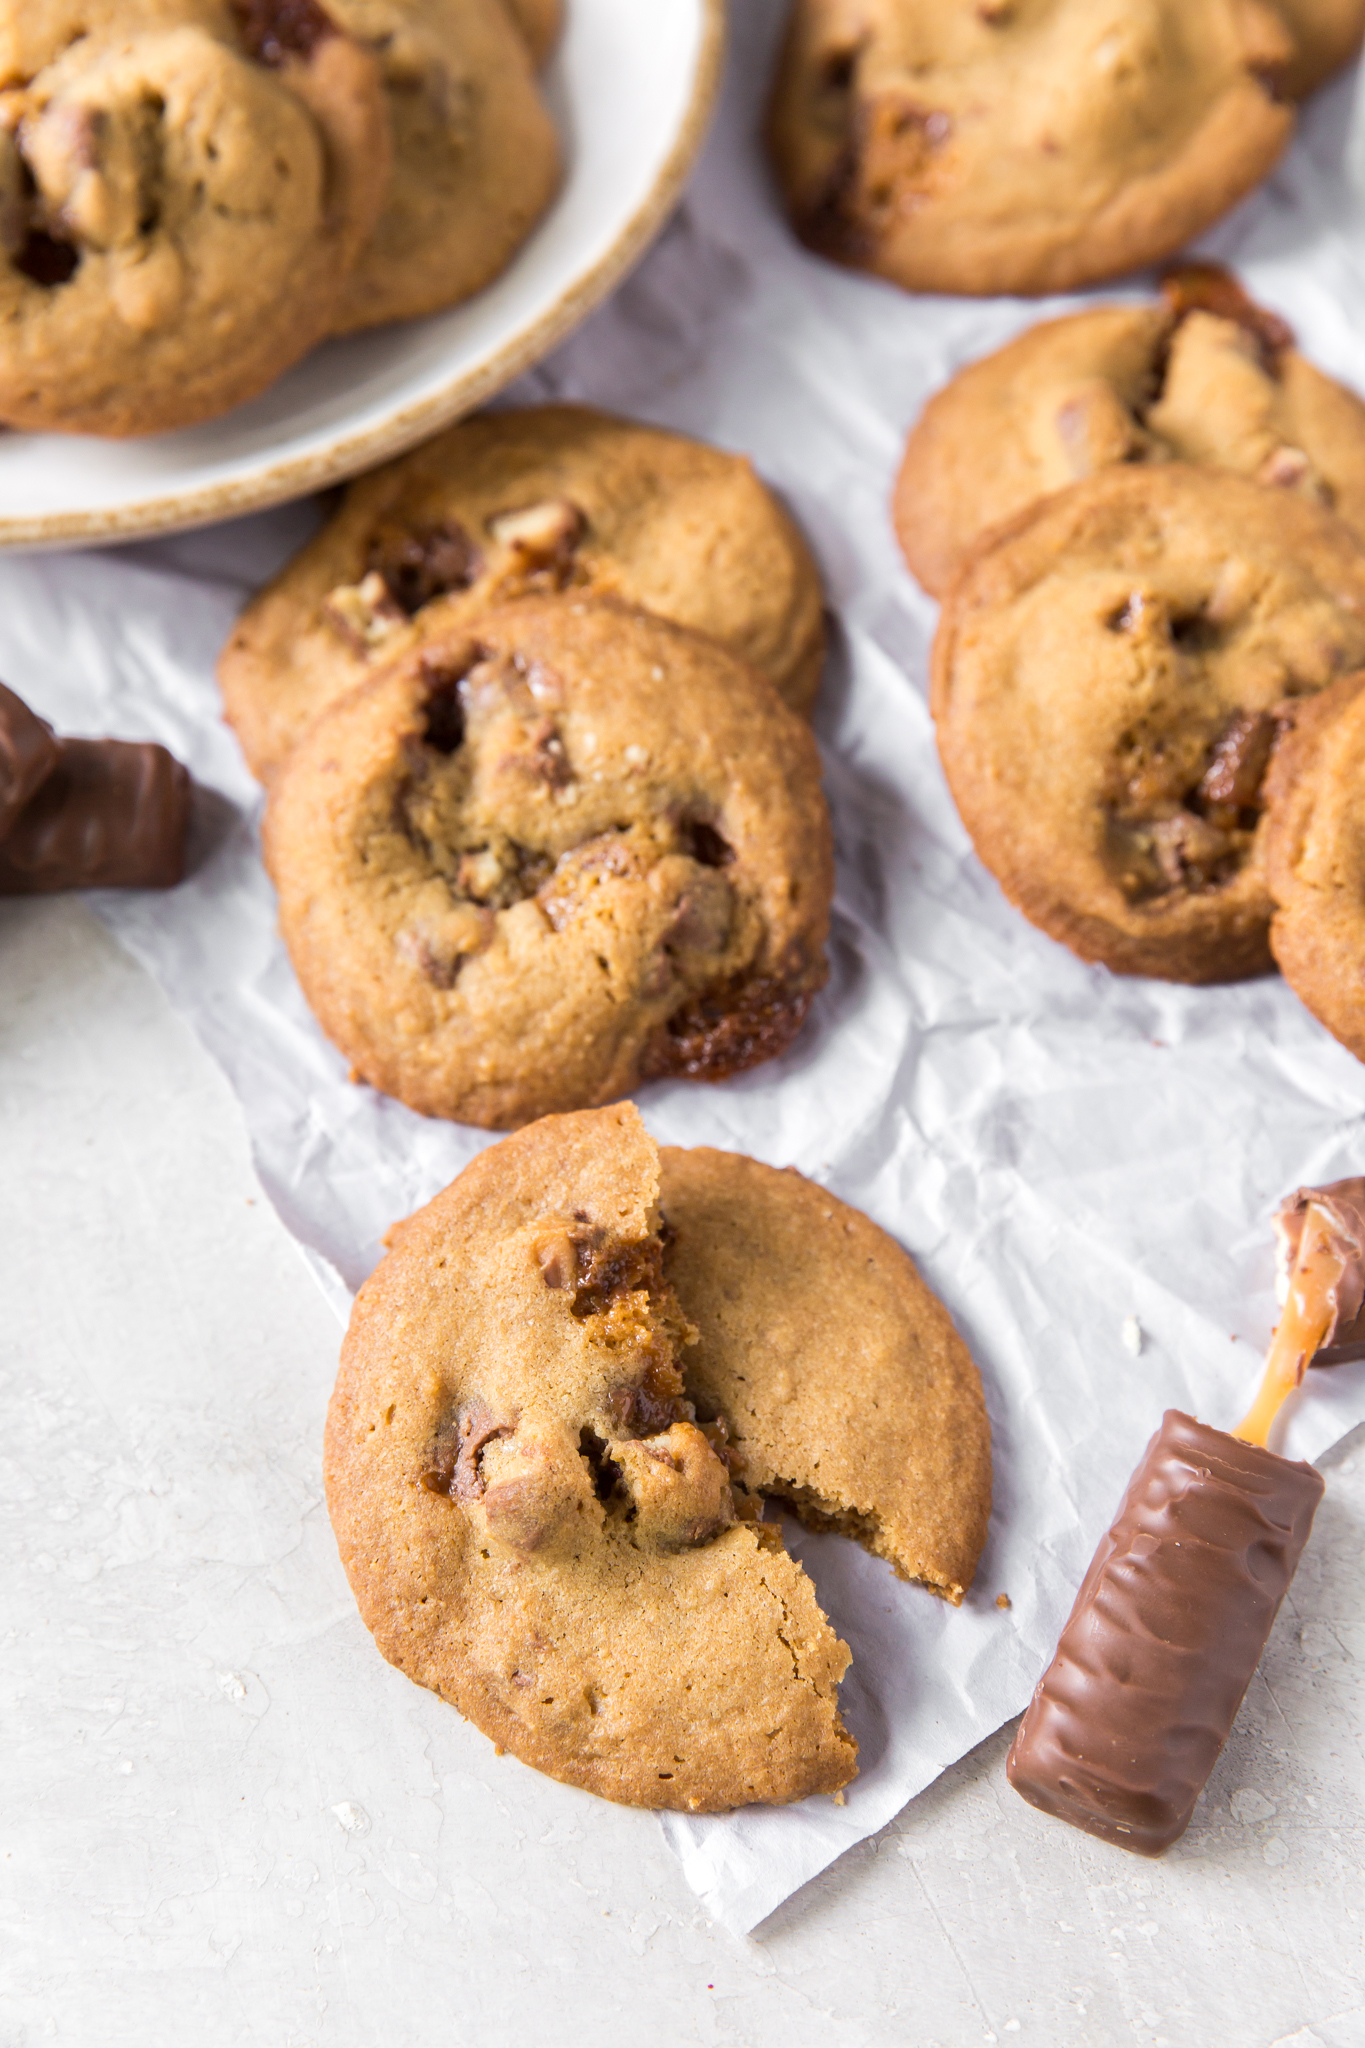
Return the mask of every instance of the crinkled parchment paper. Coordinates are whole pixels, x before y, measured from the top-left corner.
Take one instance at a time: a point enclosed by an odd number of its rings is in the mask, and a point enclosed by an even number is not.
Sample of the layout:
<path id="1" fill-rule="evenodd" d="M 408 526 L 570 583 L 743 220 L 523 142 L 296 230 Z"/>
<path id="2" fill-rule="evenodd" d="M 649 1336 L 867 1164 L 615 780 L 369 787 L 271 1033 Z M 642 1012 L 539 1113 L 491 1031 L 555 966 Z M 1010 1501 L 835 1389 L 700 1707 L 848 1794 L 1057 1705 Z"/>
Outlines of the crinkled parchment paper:
<path id="1" fill-rule="evenodd" d="M 742 0 L 722 120 L 683 211 L 618 298 L 513 396 L 592 399 L 748 451 L 797 511 L 820 556 L 835 617 L 834 650 L 818 717 L 840 854 L 831 982 L 789 1058 L 721 1087 L 656 1085 L 640 1096 L 648 1126 L 662 1142 L 716 1144 L 800 1168 L 866 1210 L 908 1246 L 951 1309 L 982 1368 L 995 1436 L 995 1511 L 975 1591 L 955 1612 L 839 1539 L 792 1534 L 855 1658 L 843 1696 L 864 1764 L 847 1800 L 663 1823 L 691 1884 L 729 1928 L 746 1930 L 1026 1703 L 1096 1540 L 1163 1408 L 1173 1403 L 1227 1426 L 1243 1411 L 1274 1316 L 1269 1216 L 1284 1190 L 1359 1169 L 1365 1159 L 1365 1070 L 1326 1036 L 1278 979 L 1207 992 L 1115 978 L 1079 963 L 1016 916 L 976 860 L 942 783 L 924 696 L 934 610 L 901 569 L 885 511 L 902 435 L 926 396 L 957 367 L 1055 306 L 914 299 L 807 258 L 783 227 L 754 138 L 778 0 Z M 98 912 L 191 1021 L 239 1094 L 263 1182 L 338 1308 L 378 1257 L 381 1231 L 444 1185 L 487 1138 L 421 1119 L 355 1085 L 311 1021 L 274 930 L 273 898 L 256 855 L 257 793 L 219 716 L 211 664 L 242 597 L 312 530 L 317 509 L 300 507 L 211 532 L 115 552 L 0 562 L 0 673 L 64 729 L 160 737 L 190 763 L 203 788 L 195 875 L 174 895 L 97 898 Z M 1365 225 L 1346 178 L 1351 81 L 1320 95 L 1285 166 L 1204 245 L 1240 266 L 1253 292 L 1289 316 L 1315 360 L 1365 390 Z M 1318 1375 L 1293 1419 L 1287 1448 L 1312 1458 L 1365 1414 L 1365 1365 Z M 1122 1341 L 1129 1316 L 1143 1333 L 1137 1353 Z"/>

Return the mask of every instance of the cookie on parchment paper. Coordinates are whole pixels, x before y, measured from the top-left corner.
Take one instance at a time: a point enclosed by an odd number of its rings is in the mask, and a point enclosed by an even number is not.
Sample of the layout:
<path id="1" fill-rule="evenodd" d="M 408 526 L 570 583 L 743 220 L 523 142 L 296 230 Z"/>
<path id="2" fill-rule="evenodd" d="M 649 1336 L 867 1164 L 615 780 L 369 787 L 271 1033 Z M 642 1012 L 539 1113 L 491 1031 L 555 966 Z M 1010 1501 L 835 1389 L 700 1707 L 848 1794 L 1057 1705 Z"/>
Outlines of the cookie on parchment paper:
<path id="1" fill-rule="evenodd" d="M 1266 866 L 1274 909 L 1270 944 L 1277 964 L 1304 1004 L 1358 1059 L 1365 1060 L 1365 674 L 1354 674 L 1293 708 L 1289 728 L 1277 746 L 1267 780 Z"/>
<path id="2" fill-rule="evenodd" d="M 475 416 L 351 486 L 336 517 L 245 610 L 220 658 L 219 677 L 228 714 L 254 772 L 267 779 L 318 713 L 420 638 L 507 596 L 563 590 L 610 594 L 711 636 L 762 670 L 797 710 L 810 709 L 825 653 L 819 575 L 794 522 L 744 458 L 685 437 L 578 406 L 556 405 Z"/>
<path id="3" fill-rule="evenodd" d="M 608 600 L 524 599 L 422 643 L 317 720 L 273 784 L 263 833 L 267 865 L 279 891 L 281 930 L 314 1013 L 360 1077 L 422 1112 L 499 1129 L 620 1097 L 648 1078 L 722 1079 L 785 1051 L 827 975 L 824 952 L 832 890 L 832 842 L 814 737 L 764 678 L 715 643 Z"/>
<path id="4" fill-rule="evenodd" d="M 1287 324 L 1248 298 L 1231 274 L 1211 264 L 1185 265 L 1166 278 L 1162 303 L 1137 306 L 1099 306 L 1033 327 L 988 357 L 966 367 L 927 404 L 909 437 L 895 491 L 893 520 L 911 571 L 931 594 L 942 596 L 983 534 L 1013 518 L 1038 499 L 1112 465 L 1182 461 L 1231 469 L 1326 504 L 1365 537 L 1365 403 L 1298 353 Z"/>
<path id="5" fill-rule="evenodd" d="M 507 267 L 555 196 L 561 177 L 561 146 L 524 41 L 500 0 L 331 0 L 338 20 L 374 53 L 382 73 L 393 140 L 393 169 L 384 208 L 346 288 L 333 324 L 338 333 L 423 315 L 461 303 L 489 284 Z"/>
<path id="6" fill-rule="evenodd" d="M 658 1153 L 630 1104 L 540 1121 L 483 1153 L 434 1201 L 390 1235 L 392 1250 L 357 1298 L 328 1419 L 325 1464 L 329 1512 L 361 1614 L 388 1660 L 453 1703 L 501 1747 L 552 1776 L 627 1804 L 706 1812 L 839 1790 L 856 1772 L 856 1747 L 839 1720 L 836 1692 L 850 1657 L 821 1612 L 811 1583 L 761 1516 L 759 1472 L 808 1471 L 830 1456 L 815 1520 L 851 1516 L 865 1535 L 884 1506 L 880 1545 L 915 1571 L 928 1554 L 970 1574 L 990 1459 L 976 1370 L 898 1246 L 800 1180 L 725 1154 Z M 802 1256 L 788 1274 L 790 1330 L 771 1353 L 755 1322 L 772 1306 L 772 1290 L 748 1260 L 710 1263 L 720 1215 L 739 1217 L 754 1257 L 789 1250 L 797 1203 Z M 946 1435 L 940 1491 L 915 1501 L 895 1462 L 925 1478 Z M 829 1328 L 824 1297 L 843 1291 L 871 1325 Z M 708 1386 L 693 1387 L 692 1359 L 704 1352 Z M 722 1381 L 742 1403 L 727 1415 Z"/>
<path id="7" fill-rule="evenodd" d="M 1332 514 L 1294 492 L 1274 492 L 1231 473 L 1173 464 L 1109 469 L 1040 503 L 982 543 L 948 596 L 934 647 L 932 701 L 941 758 L 954 798 L 979 854 L 1014 904 L 1047 933 L 1113 970 L 1195 983 L 1236 979 L 1271 969 L 1262 783 L 1285 703 L 1312 695 L 1365 663 L 1365 555 L 1354 533 Z"/>
<path id="8" fill-rule="evenodd" d="M 1263 0 L 984 0 L 945 6 L 942 0 L 796 0 L 769 114 L 769 141 L 796 230 L 815 252 L 917 291 L 993 294 L 1061 291 L 1166 258 L 1224 213 L 1268 172 L 1288 142 L 1295 115 L 1277 96 L 1276 78 L 1297 48 L 1279 15 Z"/>
<path id="9" fill-rule="evenodd" d="M 261 391 L 330 330 L 345 280 L 377 218 L 389 171 L 388 126 L 375 59 L 314 0 L 93 0 L 78 9 L 61 0 L 35 7 L 11 0 L 0 9 L 0 77 L 8 104 L 0 144 L 0 417 L 15 427 L 126 436 L 182 427 L 214 416 Z"/>

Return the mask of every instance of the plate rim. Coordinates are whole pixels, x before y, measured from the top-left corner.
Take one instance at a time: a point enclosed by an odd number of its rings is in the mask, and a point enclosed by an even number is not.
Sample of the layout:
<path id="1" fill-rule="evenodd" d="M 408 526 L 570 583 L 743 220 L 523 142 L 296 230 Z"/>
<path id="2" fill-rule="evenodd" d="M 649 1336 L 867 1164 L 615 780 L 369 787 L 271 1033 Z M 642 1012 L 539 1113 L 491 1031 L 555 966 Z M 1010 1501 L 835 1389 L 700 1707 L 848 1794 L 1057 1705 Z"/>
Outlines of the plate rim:
<path id="1" fill-rule="evenodd" d="M 726 0 L 699 0 L 701 31 L 689 99 L 674 141 L 648 192 L 595 263 L 572 281 L 549 306 L 487 359 L 367 428 L 337 437 L 327 448 L 281 460 L 254 475 L 191 490 L 156 493 L 130 505 L 87 512 L 66 511 L 28 516 L 0 515 L 0 550 L 57 548 L 101 541 L 124 541 L 215 524 L 317 492 L 402 453 L 481 405 L 542 358 L 609 295 L 652 243 L 676 203 L 699 154 L 714 112 L 723 75 L 727 35 Z"/>

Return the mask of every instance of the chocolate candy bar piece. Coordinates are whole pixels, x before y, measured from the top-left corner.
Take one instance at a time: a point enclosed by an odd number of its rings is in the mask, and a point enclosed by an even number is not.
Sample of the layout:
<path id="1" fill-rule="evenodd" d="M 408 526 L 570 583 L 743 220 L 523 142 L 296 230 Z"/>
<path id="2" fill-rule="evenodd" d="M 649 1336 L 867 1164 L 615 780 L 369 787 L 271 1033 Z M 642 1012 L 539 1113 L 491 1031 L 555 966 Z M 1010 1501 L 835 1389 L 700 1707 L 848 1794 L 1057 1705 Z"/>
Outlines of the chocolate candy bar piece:
<path id="1" fill-rule="evenodd" d="M 1354 1177 L 1316 1188 L 1300 1188 L 1283 1202 L 1274 1222 L 1285 1272 L 1292 1270 L 1299 1249 L 1306 1212 L 1311 1203 L 1326 1212 L 1333 1224 L 1333 1247 L 1345 1259 L 1345 1269 L 1333 1292 L 1334 1319 L 1312 1364 L 1319 1368 L 1365 1358 L 1365 1178 Z"/>
<path id="2" fill-rule="evenodd" d="M 169 887 L 181 880 L 184 870 L 191 787 L 187 770 L 165 749 L 154 743 L 64 739 L 57 742 L 57 762 L 0 844 L 0 895 L 27 895 L 90 887 Z"/>
<path id="3" fill-rule="evenodd" d="M 1088 1570 L 1052 1661 L 1024 1716 L 1006 1764 L 1010 1781 L 1029 1803 L 1092 1834 L 1141 1854 L 1158 1855 L 1181 1835 L 1229 1733 L 1307 1539 L 1325 1483 L 1311 1465 L 1290 1461 L 1173 1410 L 1166 1413 Z"/>
<path id="4" fill-rule="evenodd" d="M 56 766 L 59 746 L 49 725 L 35 715 L 17 695 L 0 683 L 0 840 L 7 834 L 37 790 Z"/>

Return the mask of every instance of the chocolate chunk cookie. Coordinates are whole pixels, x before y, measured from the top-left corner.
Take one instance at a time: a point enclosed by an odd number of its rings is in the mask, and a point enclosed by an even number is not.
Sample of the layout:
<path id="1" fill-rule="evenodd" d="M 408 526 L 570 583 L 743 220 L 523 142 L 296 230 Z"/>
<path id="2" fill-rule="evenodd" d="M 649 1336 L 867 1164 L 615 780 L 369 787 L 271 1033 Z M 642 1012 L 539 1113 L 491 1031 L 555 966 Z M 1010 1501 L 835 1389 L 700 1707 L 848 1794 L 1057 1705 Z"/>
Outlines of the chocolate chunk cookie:
<path id="1" fill-rule="evenodd" d="M 254 772 L 267 778 L 317 713 L 411 644 L 510 595 L 546 591 L 606 592 L 710 635 L 761 669 L 796 709 L 807 710 L 817 689 L 824 645 L 819 575 L 793 522 L 743 459 L 677 435 L 572 405 L 490 413 L 463 422 L 421 448 L 352 485 L 337 516 L 246 609 L 221 657 L 219 675 L 228 714 Z"/>
<path id="2" fill-rule="evenodd" d="M 1303 98 L 1355 56 L 1365 35 L 1365 0 L 1273 0 L 1279 13 L 1283 16 L 1296 44 L 1296 53 L 1280 78 L 1280 89 L 1293 98 Z"/>
<path id="3" fill-rule="evenodd" d="M 1064 290 L 1161 259 L 1212 223 L 1266 174 L 1290 139 L 1294 113 L 1277 98 L 1276 76 L 1292 62 L 1296 46 L 1279 15 L 1261 0 L 989 0 L 945 7 L 940 0 L 796 0 L 768 122 L 770 144 L 797 231 L 816 252 L 914 290 L 989 294 Z"/>
<path id="4" fill-rule="evenodd" d="M 261 390 L 330 329 L 349 269 L 373 227 L 384 193 L 390 149 L 375 60 L 314 0 L 92 0 L 78 8 L 61 0 L 40 7 L 4 0 L 0 22 L 0 419 L 15 427 L 128 436 L 179 427 L 212 417 Z"/>
<path id="5" fill-rule="evenodd" d="M 826 972 L 823 954 L 832 888 L 831 837 L 812 734 L 760 676 L 717 644 L 615 603 L 527 598 L 409 648 L 382 674 L 320 717 L 275 780 L 265 826 L 266 861 L 279 889 L 281 928 L 306 994 L 326 1031 L 365 1080 L 423 1112 L 496 1128 L 618 1097 L 652 1076 L 719 1079 L 781 1053 L 793 1039 Z"/>
<path id="6" fill-rule="evenodd" d="M 533 63 L 538 67 L 546 62 L 557 44 L 563 27 L 563 0 L 502 0 L 508 13 L 522 35 L 532 56 Z"/>
<path id="7" fill-rule="evenodd" d="M 1266 871 L 1275 908 L 1270 944 L 1278 966 L 1306 1006 L 1358 1059 L 1365 1060 L 1365 675 L 1353 674 L 1305 702 L 1293 705 L 1266 782 Z"/>
<path id="8" fill-rule="evenodd" d="M 837 1686 L 850 1660 L 761 1505 L 768 1488 L 788 1494 L 817 1525 L 848 1525 L 910 1577 L 931 1570 L 951 1598 L 976 1560 L 990 1459 L 977 1376 L 949 1321 L 898 1248 L 863 1219 L 800 1179 L 722 1153 L 657 1152 L 631 1105 L 545 1118 L 480 1155 L 437 1199 L 391 1234 L 392 1251 L 357 1298 L 328 1419 L 325 1464 L 329 1512 L 361 1614 L 388 1660 L 453 1703 L 497 1743 L 550 1775 L 628 1804 L 707 1812 L 837 1790 L 855 1774 L 856 1747 L 838 1719 Z"/>
<path id="9" fill-rule="evenodd" d="M 893 519 L 908 565 L 931 595 L 942 595 L 983 533 L 1042 497 L 1110 465 L 1182 461 L 1228 468 L 1327 505 L 1365 536 L 1365 406 L 1357 396 L 1313 367 L 1295 350 L 1288 325 L 1247 298 L 1230 274 L 1211 265 L 1191 265 L 1169 274 L 1160 305 L 1097 307 L 1040 325 L 958 374 L 926 407 L 909 438 L 895 493 Z"/>
<path id="10" fill-rule="evenodd" d="M 341 332 L 423 315 L 463 302 L 503 272 L 555 195 L 561 176 L 560 148 L 553 122 L 539 91 L 527 45 L 499 0 L 329 0 L 345 28 L 376 53 L 383 77 L 394 141 L 394 168 L 383 213 L 344 291 L 334 327 Z"/>
<path id="11" fill-rule="evenodd" d="M 1230 473 L 1171 464 L 1110 469 L 1040 503 L 982 545 L 948 596 L 934 649 L 933 707 L 946 777 L 979 854 L 1026 916 L 1081 955 L 1117 970 L 1197 983 L 1239 978 L 1271 967 L 1261 783 L 1285 704 L 1309 696 L 1365 663 L 1365 556 L 1354 534 L 1331 513 L 1292 491 L 1276 492 Z"/>
<path id="12" fill-rule="evenodd" d="M 799 1174 L 713 1149 L 662 1149 L 660 1199 L 667 1225 L 664 1272 L 698 1338 L 682 1364 L 698 1418 L 722 1421 L 748 1488 L 783 1499 L 808 1524 L 849 1535 L 889 1562 L 899 1577 L 919 1581 L 958 1605 L 973 1577 L 985 1538 L 991 1495 L 990 1437 L 978 1371 L 950 1319 L 903 1250 L 868 1219 Z"/>

